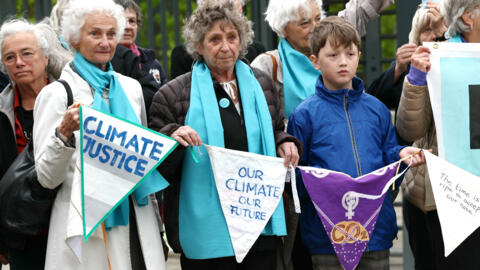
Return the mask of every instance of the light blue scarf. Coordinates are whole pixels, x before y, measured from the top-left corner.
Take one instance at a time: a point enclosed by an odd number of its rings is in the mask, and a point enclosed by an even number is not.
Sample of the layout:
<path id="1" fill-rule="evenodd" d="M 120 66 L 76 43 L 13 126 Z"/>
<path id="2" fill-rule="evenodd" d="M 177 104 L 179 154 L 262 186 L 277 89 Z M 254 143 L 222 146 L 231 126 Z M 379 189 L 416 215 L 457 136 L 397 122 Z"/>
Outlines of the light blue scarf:
<path id="1" fill-rule="evenodd" d="M 460 34 L 457 35 L 449 39 L 449 42 L 458 43 L 464 43 L 466 42 L 462 35 Z"/>
<path id="2" fill-rule="evenodd" d="M 179 225 L 180 233 L 180 242 L 184 253 L 191 259 L 203 259 L 233 256 L 234 253 L 225 219 L 221 207 L 209 158 L 204 146 L 200 147 L 201 155 L 197 155 L 199 163 L 195 163 L 192 155 L 186 153 L 184 158 L 180 191 Z M 238 60 L 235 67 L 245 122 L 249 152 L 272 156 L 276 156 L 276 149 L 271 118 L 263 91 L 249 66 Z M 202 62 L 196 62 L 193 68 L 189 110 L 186 117 L 185 124 L 193 128 L 199 135 L 203 143 L 220 147 L 224 147 L 224 133 L 219 109 L 211 75 L 207 66 Z M 285 235 L 286 231 L 283 204 L 281 200 L 279 205 L 262 233 L 269 235 Z"/>
<path id="3" fill-rule="evenodd" d="M 315 85 L 319 75 L 321 74 L 321 71 L 315 69 L 311 61 L 303 54 L 292 48 L 286 39 L 282 38 L 280 41 L 278 48 L 279 54 L 282 62 L 283 74 L 283 81 L 285 109 L 285 115 L 287 120 L 290 115 L 299 104 L 308 97 L 315 93 Z"/>
<path id="4" fill-rule="evenodd" d="M 140 125 L 141 123 L 131 105 L 114 71 L 110 62 L 107 65 L 107 71 L 103 71 L 86 60 L 81 54 L 77 52 L 74 58 L 73 64 L 76 71 L 94 90 L 94 95 L 93 108 L 100 110 L 100 111 L 112 114 L 118 117 Z M 168 182 L 155 170 L 144 178 L 140 185 L 139 184 L 133 193 L 138 205 L 143 206 L 148 204 L 147 196 L 163 189 L 168 186 Z M 109 228 L 120 225 L 127 225 L 129 220 L 129 205 L 128 200 L 124 200 L 105 220 L 105 226 Z M 109 103 L 108 105 L 102 97 L 103 92 L 108 86 L 109 90 Z"/>

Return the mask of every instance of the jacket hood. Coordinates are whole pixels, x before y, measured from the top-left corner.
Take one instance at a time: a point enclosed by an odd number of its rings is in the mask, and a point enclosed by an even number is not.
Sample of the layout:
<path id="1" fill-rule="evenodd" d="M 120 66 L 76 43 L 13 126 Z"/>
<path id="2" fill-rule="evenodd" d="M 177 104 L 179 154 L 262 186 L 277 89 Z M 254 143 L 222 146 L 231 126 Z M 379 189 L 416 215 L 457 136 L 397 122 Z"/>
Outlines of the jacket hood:
<path id="1" fill-rule="evenodd" d="M 347 96 L 351 102 L 352 101 L 357 100 L 361 96 L 364 91 L 364 84 L 362 80 L 356 76 L 352 79 L 352 83 L 353 89 L 346 89 L 334 90 L 334 91 L 327 89 L 323 82 L 323 77 L 324 76 L 320 75 L 316 83 L 316 94 L 323 98 L 327 99 L 330 102 L 339 103 L 343 103 L 344 99 L 344 96 Z"/>

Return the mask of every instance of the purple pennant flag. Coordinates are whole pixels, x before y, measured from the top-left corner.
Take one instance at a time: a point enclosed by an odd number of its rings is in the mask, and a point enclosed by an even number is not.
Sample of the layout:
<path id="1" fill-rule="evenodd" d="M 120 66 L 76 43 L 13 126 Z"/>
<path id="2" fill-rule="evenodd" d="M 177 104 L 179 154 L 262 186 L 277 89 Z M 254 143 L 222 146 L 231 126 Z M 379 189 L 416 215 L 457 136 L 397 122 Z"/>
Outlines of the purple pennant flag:
<path id="1" fill-rule="evenodd" d="M 397 178 L 404 173 L 396 175 L 399 162 L 395 162 L 375 171 L 357 178 L 353 178 L 344 173 L 311 167 L 300 167 L 304 184 L 323 224 L 339 260 L 344 269 L 349 270 L 353 269 L 357 266 L 370 239 L 373 231 L 387 191 Z"/>

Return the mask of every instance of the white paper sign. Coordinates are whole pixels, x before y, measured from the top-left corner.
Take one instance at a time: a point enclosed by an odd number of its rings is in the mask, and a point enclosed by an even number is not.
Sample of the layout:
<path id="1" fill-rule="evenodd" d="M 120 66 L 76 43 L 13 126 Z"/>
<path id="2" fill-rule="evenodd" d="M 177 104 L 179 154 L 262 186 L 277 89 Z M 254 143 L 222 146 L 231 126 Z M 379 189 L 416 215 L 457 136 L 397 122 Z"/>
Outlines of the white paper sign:
<path id="1" fill-rule="evenodd" d="M 284 186 L 287 169 L 283 164 L 283 159 L 227 149 L 223 148 L 205 145 L 208 151 L 223 212 L 225 217 L 237 262 L 242 262 L 244 258 L 261 233 L 280 202 L 284 188 Z"/>
<path id="2" fill-rule="evenodd" d="M 136 124 L 125 121 L 86 106 L 81 106 L 81 126 L 80 131 L 81 137 L 80 141 L 81 147 L 83 215 L 84 237 L 86 241 L 90 235 L 101 223 L 140 183 L 148 175 L 164 160 L 177 145 L 176 141 L 171 138 Z"/>
<path id="3" fill-rule="evenodd" d="M 437 208 L 445 248 L 445 258 L 456 249 L 464 240 L 480 226 L 480 178 L 424 150 L 423 152 L 426 158 L 428 170 Z"/>

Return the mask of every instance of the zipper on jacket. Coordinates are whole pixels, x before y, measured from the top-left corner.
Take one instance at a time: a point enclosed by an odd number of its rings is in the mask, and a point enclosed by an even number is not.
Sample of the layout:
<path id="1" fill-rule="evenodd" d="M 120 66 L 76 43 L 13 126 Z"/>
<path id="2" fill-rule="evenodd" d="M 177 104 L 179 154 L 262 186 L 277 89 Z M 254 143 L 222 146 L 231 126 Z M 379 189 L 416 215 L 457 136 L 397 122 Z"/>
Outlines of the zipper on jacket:
<path id="1" fill-rule="evenodd" d="M 362 175 L 360 160 L 359 158 L 357 149 L 355 136 L 349 112 L 349 102 L 347 94 L 345 94 L 344 97 L 344 108 L 347 120 L 351 142 L 354 154 L 355 163 L 357 172 L 357 177 Z"/>

